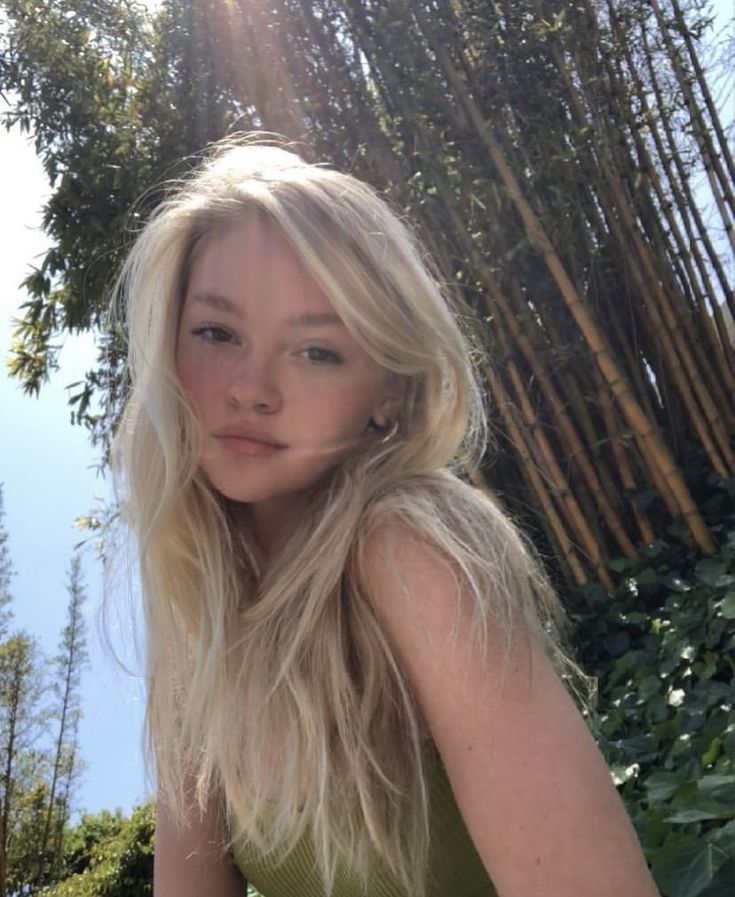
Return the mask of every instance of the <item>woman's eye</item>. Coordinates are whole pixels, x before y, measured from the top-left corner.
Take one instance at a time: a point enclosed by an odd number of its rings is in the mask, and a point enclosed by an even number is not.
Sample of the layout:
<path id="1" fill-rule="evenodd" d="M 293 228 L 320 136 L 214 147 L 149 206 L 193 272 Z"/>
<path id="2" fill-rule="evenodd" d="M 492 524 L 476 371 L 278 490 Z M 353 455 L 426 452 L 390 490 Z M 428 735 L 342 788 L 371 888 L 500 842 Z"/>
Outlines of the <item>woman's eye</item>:
<path id="1" fill-rule="evenodd" d="M 301 354 L 308 358 L 311 362 L 322 363 L 340 364 L 343 360 L 340 355 L 333 351 L 319 346 L 310 346 L 303 350 Z"/>
<path id="2" fill-rule="evenodd" d="M 208 342 L 219 343 L 228 342 L 234 339 L 231 332 L 221 327 L 214 325 L 202 325 L 195 328 L 191 331 L 193 335 L 202 339 Z"/>

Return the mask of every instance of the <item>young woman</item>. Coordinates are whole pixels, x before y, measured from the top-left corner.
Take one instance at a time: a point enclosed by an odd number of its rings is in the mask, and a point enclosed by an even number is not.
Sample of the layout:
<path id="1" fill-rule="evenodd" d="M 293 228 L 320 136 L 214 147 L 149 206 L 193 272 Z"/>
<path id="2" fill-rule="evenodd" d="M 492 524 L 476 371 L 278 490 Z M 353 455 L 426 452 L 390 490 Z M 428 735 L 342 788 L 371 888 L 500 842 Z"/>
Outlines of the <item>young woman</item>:
<path id="1" fill-rule="evenodd" d="M 197 172 L 170 194 L 138 237 L 120 280 L 128 315 L 131 391 L 117 437 L 116 457 L 125 482 L 127 511 L 138 538 L 149 645 L 148 728 L 159 787 L 155 871 L 155 897 L 242 896 L 247 879 L 267 897 L 537 897 L 649 897 L 656 894 L 635 837 L 600 755 L 558 675 L 567 667 L 553 635 L 558 605 L 518 533 L 494 502 L 462 481 L 457 473 L 478 461 L 486 441 L 482 405 L 465 339 L 414 238 L 371 188 L 349 176 L 308 164 L 286 149 L 233 140 L 213 148 Z"/>

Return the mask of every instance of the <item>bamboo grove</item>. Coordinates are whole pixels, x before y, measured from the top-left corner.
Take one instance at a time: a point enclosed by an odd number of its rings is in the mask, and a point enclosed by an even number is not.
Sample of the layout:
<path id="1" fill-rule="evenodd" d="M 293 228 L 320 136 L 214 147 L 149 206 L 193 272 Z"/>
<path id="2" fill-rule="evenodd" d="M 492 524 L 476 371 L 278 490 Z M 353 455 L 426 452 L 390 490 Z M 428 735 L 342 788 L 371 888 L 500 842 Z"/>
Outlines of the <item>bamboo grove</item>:
<path id="1" fill-rule="evenodd" d="M 502 428 L 497 450 L 512 446 L 518 493 L 542 510 L 546 526 L 574 581 L 584 582 L 590 568 L 607 584 L 606 562 L 612 555 L 636 556 L 636 543 L 653 541 L 662 511 L 639 497 L 653 492 L 669 517 L 680 517 L 703 552 L 714 545 L 697 505 L 696 488 L 681 473 L 692 445 L 702 449 L 710 471 L 725 479 L 735 474 L 735 356 L 720 301 L 735 314 L 731 286 L 692 187 L 695 172 L 706 172 L 724 233 L 733 241 L 733 162 L 696 50 L 696 9 L 653 2 L 578 2 L 290 3 L 282 3 L 242 4 L 221 18 L 218 42 L 243 60 L 236 92 L 249 102 L 251 123 L 309 141 L 317 151 L 385 186 L 419 224 L 445 279 L 480 320 L 488 392 Z M 489 465 L 487 477 L 508 485 L 508 464 Z"/>
<path id="2" fill-rule="evenodd" d="M 240 0 L 190 0 L 163 4 L 159 17 L 157 88 L 163 98 L 176 96 L 191 150 L 233 128 L 274 131 L 382 188 L 417 226 L 443 278 L 473 329 L 497 434 L 483 469 L 469 474 L 499 490 L 518 514 L 533 508 L 571 583 L 582 584 L 591 577 L 612 588 L 607 562 L 621 556 L 631 559 L 672 521 L 705 554 L 716 548 L 702 510 L 708 484 L 735 476 L 735 366 L 732 271 L 724 259 L 735 246 L 735 168 L 717 106 L 706 49 L 713 35 L 700 0 Z M 179 65 L 166 69 L 163 47 L 175 45 Z"/>

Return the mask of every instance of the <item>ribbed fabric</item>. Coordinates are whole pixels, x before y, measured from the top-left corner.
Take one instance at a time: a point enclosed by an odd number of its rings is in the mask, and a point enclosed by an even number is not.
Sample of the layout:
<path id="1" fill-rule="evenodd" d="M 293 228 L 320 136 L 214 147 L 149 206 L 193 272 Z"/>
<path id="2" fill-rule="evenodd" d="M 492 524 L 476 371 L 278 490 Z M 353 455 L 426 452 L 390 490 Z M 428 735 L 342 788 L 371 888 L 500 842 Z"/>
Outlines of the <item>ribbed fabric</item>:
<path id="1" fill-rule="evenodd" d="M 429 762 L 431 830 L 427 897 L 497 897 L 496 892 L 473 845 L 461 816 L 443 766 L 438 760 L 432 769 Z M 266 861 L 248 844 L 238 846 L 234 851 L 235 862 L 246 879 L 266 897 L 325 897 L 324 886 L 316 869 L 313 845 L 306 837 L 278 866 Z M 348 868 L 340 867 L 338 871 L 331 897 L 412 897 L 386 869 L 376 869 L 365 890 Z"/>

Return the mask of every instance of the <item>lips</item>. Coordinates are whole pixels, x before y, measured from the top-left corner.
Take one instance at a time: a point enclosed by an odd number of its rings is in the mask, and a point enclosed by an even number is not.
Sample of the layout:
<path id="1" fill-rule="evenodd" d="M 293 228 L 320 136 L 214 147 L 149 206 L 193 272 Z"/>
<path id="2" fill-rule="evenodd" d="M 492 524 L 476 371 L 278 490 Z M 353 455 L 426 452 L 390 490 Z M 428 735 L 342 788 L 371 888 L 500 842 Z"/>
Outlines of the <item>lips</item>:
<path id="1" fill-rule="evenodd" d="M 215 437 L 225 449 L 236 454 L 260 457 L 272 455 L 288 447 L 286 445 L 260 430 L 248 427 L 232 427 L 213 433 Z"/>

